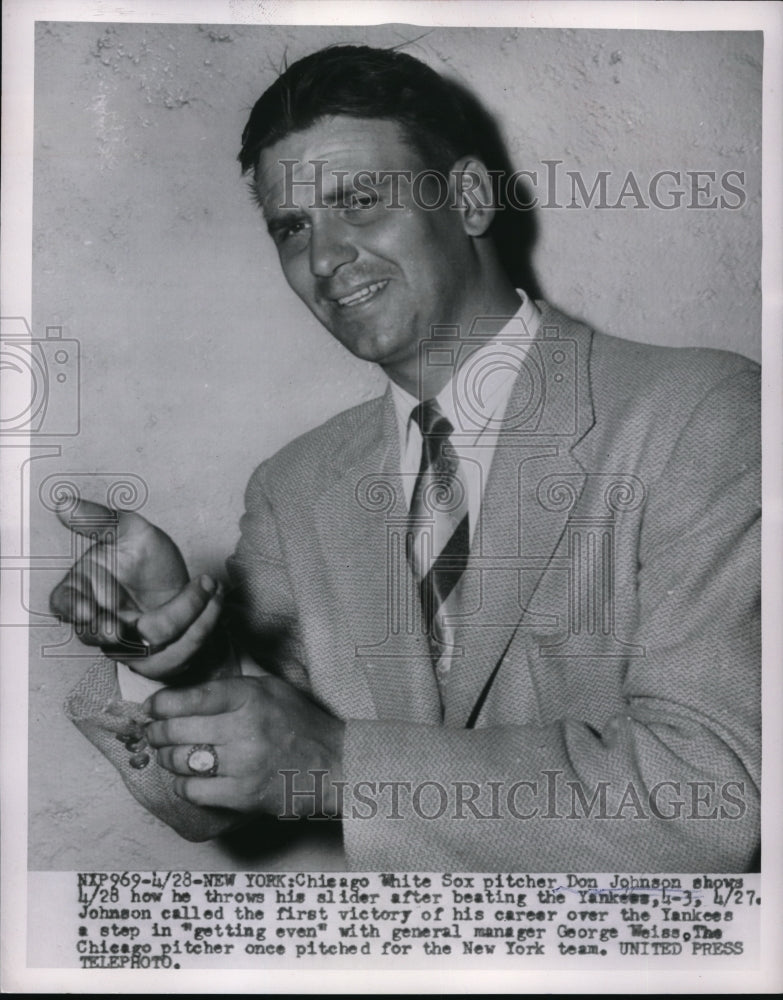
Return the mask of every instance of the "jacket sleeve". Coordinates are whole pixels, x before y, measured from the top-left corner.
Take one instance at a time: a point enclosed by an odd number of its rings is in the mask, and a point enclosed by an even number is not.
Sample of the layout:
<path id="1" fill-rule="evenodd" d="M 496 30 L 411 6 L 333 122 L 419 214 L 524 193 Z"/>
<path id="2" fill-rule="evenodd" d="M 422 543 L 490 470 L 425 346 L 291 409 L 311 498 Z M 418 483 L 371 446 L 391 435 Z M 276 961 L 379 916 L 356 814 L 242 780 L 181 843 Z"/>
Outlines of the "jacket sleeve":
<path id="1" fill-rule="evenodd" d="M 174 793 L 174 776 L 158 764 L 155 750 L 147 745 L 143 726 L 152 719 L 143 712 L 142 706 L 122 699 L 117 681 L 115 664 L 110 659 L 102 658 L 95 662 L 68 696 L 65 706 L 67 716 L 116 768 L 127 788 L 142 806 L 190 841 L 203 841 L 217 836 L 237 825 L 237 816 L 228 810 L 205 808 L 192 805 Z"/>
<path id="2" fill-rule="evenodd" d="M 305 692 L 310 692 L 310 684 L 299 624 L 299 612 L 273 509 L 264 486 L 267 473 L 267 463 L 262 463 L 250 478 L 245 495 L 245 512 L 240 521 L 240 538 L 235 551 L 226 563 L 231 586 L 227 594 L 226 621 L 235 645 L 269 672 L 275 673 Z"/>
<path id="3" fill-rule="evenodd" d="M 744 871 L 751 863 L 758 845 L 760 764 L 759 485 L 760 450 L 757 373 L 746 369 L 715 386 L 700 402 L 676 436 L 662 472 L 650 486 L 639 531 L 636 582 L 640 624 L 634 641 L 645 645 L 647 655 L 626 661 L 621 708 L 599 730 L 574 716 L 548 724 L 457 729 L 390 721 L 349 721 L 346 730 L 344 820 L 346 850 L 351 866 L 360 870 L 689 871 Z"/>

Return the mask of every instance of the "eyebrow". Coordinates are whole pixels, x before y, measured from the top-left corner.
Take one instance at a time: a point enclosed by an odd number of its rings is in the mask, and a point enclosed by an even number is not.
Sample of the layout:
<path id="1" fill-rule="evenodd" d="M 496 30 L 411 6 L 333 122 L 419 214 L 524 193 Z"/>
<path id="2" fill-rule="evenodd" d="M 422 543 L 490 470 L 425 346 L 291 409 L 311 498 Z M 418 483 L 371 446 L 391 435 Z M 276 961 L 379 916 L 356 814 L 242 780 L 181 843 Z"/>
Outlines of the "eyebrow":
<path id="1" fill-rule="evenodd" d="M 383 185 L 375 180 L 371 180 L 369 175 L 361 171 L 363 178 L 361 185 L 361 190 L 357 187 L 354 179 L 349 179 L 345 177 L 341 177 L 340 183 L 335 186 L 331 193 L 327 193 L 323 195 L 323 199 L 326 204 L 334 204 L 338 203 L 339 197 L 343 199 L 354 193 L 364 193 L 368 190 L 378 191 Z"/>
<path id="2" fill-rule="evenodd" d="M 350 195 L 355 193 L 364 193 L 368 190 L 378 191 L 381 185 L 367 180 L 362 183 L 361 191 L 359 192 L 353 181 L 342 177 L 342 183 L 334 187 L 332 191 L 326 192 L 319 192 L 320 200 L 319 204 L 306 207 L 333 207 L 343 204 Z M 305 213 L 295 207 L 281 208 L 267 221 L 267 228 L 270 233 L 277 232 L 293 221 L 300 221 L 305 218 Z M 263 202 L 258 198 L 258 201 L 264 211 Z"/>

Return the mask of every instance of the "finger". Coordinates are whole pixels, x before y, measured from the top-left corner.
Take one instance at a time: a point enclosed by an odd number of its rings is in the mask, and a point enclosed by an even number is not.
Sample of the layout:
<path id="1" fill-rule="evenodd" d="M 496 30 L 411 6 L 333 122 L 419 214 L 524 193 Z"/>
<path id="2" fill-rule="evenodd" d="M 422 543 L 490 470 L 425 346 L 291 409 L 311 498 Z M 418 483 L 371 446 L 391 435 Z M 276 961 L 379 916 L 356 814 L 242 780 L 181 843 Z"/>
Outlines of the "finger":
<path id="1" fill-rule="evenodd" d="M 139 609 L 132 597 L 116 577 L 115 550 L 110 547 L 93 546 L 82 556 L 49 595 L 51 611 L 66 621 L 86 623 L 101 609 L 128 620 L 138 618 Z"/>
<path id="2" fill-rule="evenodd" d="M 82 574 L 76 574 L 72 571 L 53 591 L 50 597 L 50 608 L 62 621 L 74 624 L 74 631 L 81 641 L 88 645 L 99 645 L 110 642 L 116 641 L 118 625 L 115 617 L 99 606 L 89 585 Z"/>
<path id="3" fill-rule="evenodd" d="M 126 623 L 100 608 L 93 607 L 91 611 L 83 604 L 83 613 L 73 622 L 75 634 L 83 644 L 101 647 L 105 655 L 112 659 L 120 660 L 124 657 L 136 657 L 145 655 L 145 646 L 139 639 L 134 628 L 130 627 Z"/>
<path id="4" fill-rule="evenodd" d="M 95 541 L 106 543 L 114 542 L 120 538 L 124 540 L 151 528 L 150 522 L 135 512 L 111 509 L 102 504 L 89 500 L 79 499 L 72 505 L 65 505 L 56 511 L 58 519 L 73 532 L 89 537 Z"/>
<path id="5" fill-rule="evenodd" d="M 92 616 L 94 604 L 79 586 L 74 585 L 73 579 L 70 573 L 54 588 L 50 596 L 50 611 L 66 622 L 87 621 Z"/>
<path id="6" fill-rule="evenodd" d="M 252 682 L 249 678 L 233 677 L 213 681 L 203 684 L 181 689 L 165 688 L 152 695 L 145 704 L 145 709 L 153 718 L 160 719 L 195 716 L 212 716 L 232 712 L 242 706 L 249 695 L 249 686 Z"/>
<path id="7" fill-rule="evenodd" d="M 213 777 L 176 777 L 174 784 L 174 791 L 178 796 L 195 805 L 232 809 L 236 810 L 241 809 L 246 810 L 252 807 L 259 808 L 261 803 L 252 799 L 244 782 L 236 778 L 217 775 Z"/>
<path id="8" fill-rule="evenodd" d="M 146 661 L 150 654 L 150 645 L 139 633 L 133 620 L 127 620 L 123 618 L 117 622 L 117 626 L 110 640 L 101 644 L 101 650 L 106 657 L 131 666 L 137 672 L 137 663 Z"/>
<path id="9" fill-rule="evenodd" d="M 103 533 L 108 532 L 116 533 L 118 522 L 117 512 L 97 502 L 77 498 L 73 503 L 65 503 L 56 510 L 56 515 L 61 523 L 76 533 L 80 534 L 91 535 L 95 532 Z"/>
<path id="10" fill-rule="evenodd" d="M 130 647 L 122 647 L 122 640 L 121 623 L 113 616 L 99 608 L 93 607 L 91 617 L 78 617 L 74 623 L 74 632 L 81 642 L 85 644 L 110 648 L 124 649 L 126 653 L 130 652 Z"/>
<path id="11" fill-rule="evenodd" d="M 157 749 L 159 763 L 167 770 L 175 774 L 185 776 L 194 776 L 194 771 L 190 768 L 188 760 L 194 748 L 205 744 L 199 743 L 180 745 L 168 745 Z M 240 755 L 230 743 L 220 745 L 211 745 L 217 758 L 217 775 L 225 777 L 239 777 L 248 770 L 246 755 Z"/>
<path id="12" fill-rule="evenodd" d="M 236 738 L 236 722 L 231 714 L 206 717 L 202 716 L 188 716 L 154 721 L 147 724 L 145 734 L 150 745 L 156 748 L 175 746 L 183 746 L 188 747 L 195 744 L 209 743 L 218 746 Z"/>
<path id="13" fill-rule="evenodd" d="M 174 677 L 188 669 L 191 660 L 202 649 L 219 622 L 223 603 L 223 593 L 219 588 L 201 614 L 183 636 L 160 651 L 149 654 L 144 659 L 134 659 L 133 668 L 136 672 L 153 679 L 161 680 Z M 147 636 L 142 634 L 147 629 L 138 629 L 144 640 L 148 641 Z M 121 655 L 114 658 L 122 660 Z"/>
<path id="14" fill-rule="evenodd" d="M 209 576 L 205 574 L 189 582 L 175 597 L 160 607 L 145 613 L 137 620 L 136 624 L 142 636 L 153 645 L 167 645 L 178 639 L 195 623 L 217 591 L 219 585 Z"/>

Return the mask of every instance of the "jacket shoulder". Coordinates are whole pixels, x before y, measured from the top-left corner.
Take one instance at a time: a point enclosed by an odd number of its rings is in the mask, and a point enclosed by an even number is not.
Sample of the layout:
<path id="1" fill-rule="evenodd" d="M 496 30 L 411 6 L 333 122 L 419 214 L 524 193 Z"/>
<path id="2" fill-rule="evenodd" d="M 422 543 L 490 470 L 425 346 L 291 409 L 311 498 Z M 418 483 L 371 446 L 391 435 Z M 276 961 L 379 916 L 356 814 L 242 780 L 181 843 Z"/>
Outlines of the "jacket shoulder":
<path id="1" fill-rule="evenodd" d="M 337 414 L 320 425 L 294 439 L 257 467 L 249 481 L 246 494 L 247 501 L 259 488 L 268 494 L 306 490 L 308 495 L 319 495 L 361 455 L 381 441 L 385 396 L 379 396 Z"/>
<path id="2" fill-rule="evenodd" d="M 669 347 L 644 344 L 597 333 L 593 335 L 589 363 L 590 390 L 594 419 L 592 442 L 596 452 L 644 470 L 649 477 L 658 477 L 683 441 L 696 440 L 701 453 L 731 449 L 734 454 L 754 455 L 760 431 L 760 368 L 754 361 L 734 352 L 707 348 Z"/>
<path id="3" fill-rule="evenodd" d="M 724 350 L 702 347 L 684 347 L 662 346 L 628 340 L 594 331 L 592 341 L 590 372 L 593 383 L 599 386 L 612 384 L 642 398 L 661 393 L 673 402 L 678 400 L 686 405 L 696 403 L 722 381 L 746 374 L 751 376 L 758 375 L 760 368 L 756 362 L 740 354 Z"/>
<path id="4" fill-rule="evenodd" d="M 717 384 L 736 375 L 758 375 L 760 368 L 756 362 L 740 354 L 725 350 L 703 347 L 664 346 L 618 337 L 601 332 L 542 301 L 538 303 L 542 310 L 542 325 L 555 331 L 558 337 L 573 341 L 587 362 L 591 391 L 600 398 L 627 402 L 632 399 L 643 400 L 654 394 L 658 399 L 672 396 L 672 402 L 688 405 L 697 402 Z"/>

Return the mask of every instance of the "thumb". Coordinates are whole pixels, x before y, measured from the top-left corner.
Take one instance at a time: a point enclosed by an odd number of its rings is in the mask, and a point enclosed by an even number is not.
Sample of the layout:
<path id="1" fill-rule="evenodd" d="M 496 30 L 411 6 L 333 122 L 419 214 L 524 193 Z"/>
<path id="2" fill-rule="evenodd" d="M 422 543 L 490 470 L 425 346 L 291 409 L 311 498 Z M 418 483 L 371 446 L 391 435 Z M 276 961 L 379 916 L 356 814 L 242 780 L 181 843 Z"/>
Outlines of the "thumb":
<path id="1" fill-rule="evenodd" d="M 79 499 L 72 505 L 64 506 L 56 511 L 57 516 L 61 523 L 74 532 L 97 542 L 112 542 L 121 539 L 125 540 L 150 526 L 148 521 L 139 514 L 129 511 L 115 510 L 94 501 Z"/>

